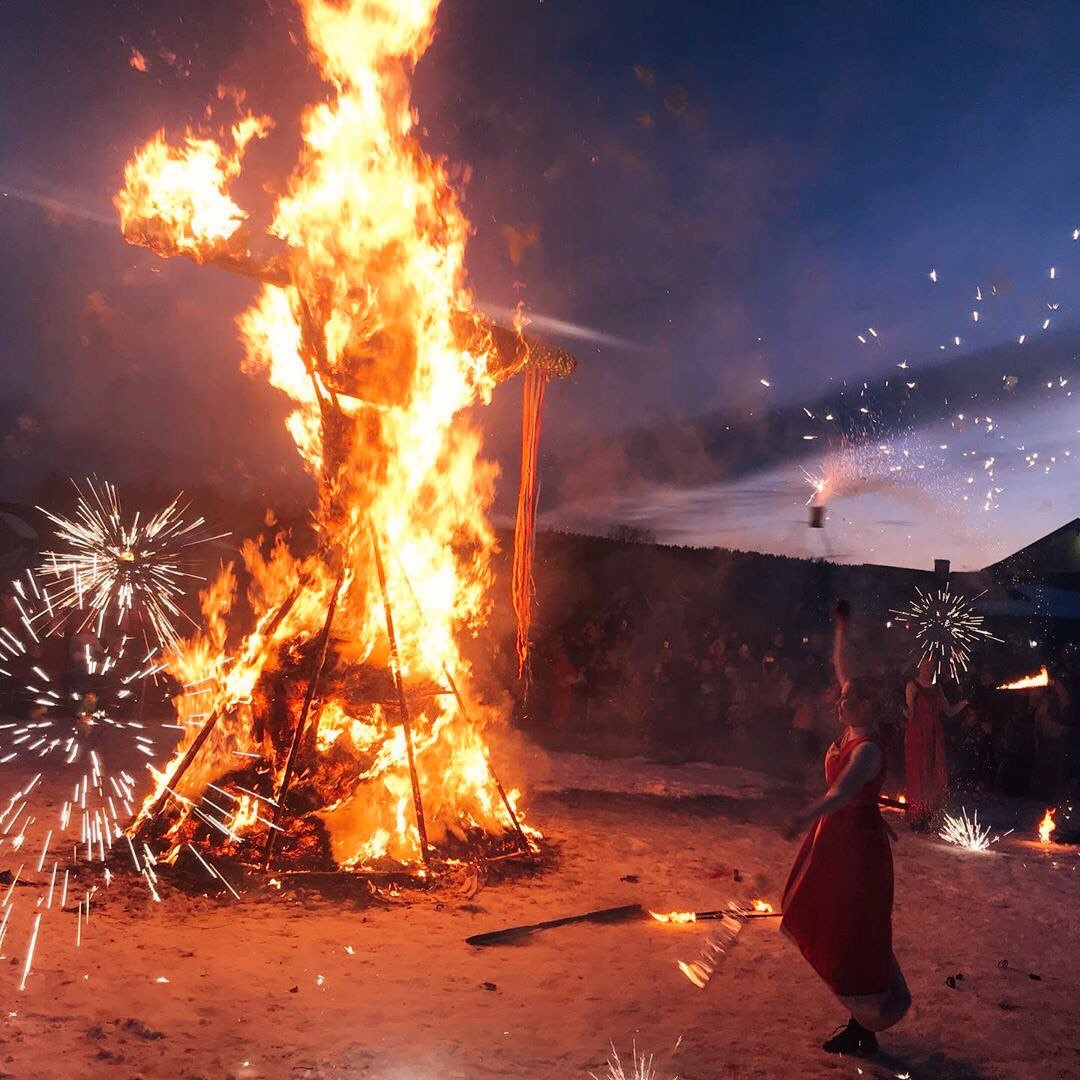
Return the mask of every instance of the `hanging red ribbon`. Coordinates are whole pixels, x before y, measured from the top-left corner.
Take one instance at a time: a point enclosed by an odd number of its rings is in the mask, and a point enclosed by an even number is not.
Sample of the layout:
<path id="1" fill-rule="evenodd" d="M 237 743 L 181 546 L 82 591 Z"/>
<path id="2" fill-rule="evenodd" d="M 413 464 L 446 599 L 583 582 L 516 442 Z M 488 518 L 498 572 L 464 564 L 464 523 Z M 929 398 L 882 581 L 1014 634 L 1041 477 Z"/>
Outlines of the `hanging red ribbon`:
<path id="1" fill-rule="evenodd" d="M 536 367 L 530 367 L 525 374 L 523 388 L 523 404 L 521 470 L 515 532 L 512 577 L 512 600 L 517 622 L 516 647 L 520 677 L 524 670 L 528 653 L 529 639 L 536 589 L 533 571 L 536 519 L 539 493 L 538 470 L 538 456 L 546 378 Z"/>

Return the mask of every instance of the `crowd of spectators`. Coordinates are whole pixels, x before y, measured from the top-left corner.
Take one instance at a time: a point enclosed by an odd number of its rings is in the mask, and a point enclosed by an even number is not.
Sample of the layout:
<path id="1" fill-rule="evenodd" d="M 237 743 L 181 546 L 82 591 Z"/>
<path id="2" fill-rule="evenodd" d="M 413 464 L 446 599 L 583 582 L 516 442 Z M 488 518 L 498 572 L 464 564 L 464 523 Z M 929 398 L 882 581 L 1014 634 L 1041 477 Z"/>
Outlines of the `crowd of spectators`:
<path id="1" fill-rule="evenodd" d="M 689 628 L 670 612 L 617 600 L 604 611 L 579 613 L 565 624 L 537 635 L 523 718 L 536 732 L 554 746 L 623 754 L 645 753 L 665 761 L 710 760 L 783 770 L 794 774 L 820 770 L 824 751 L 839 730 L 836 712 L 838 689 L 830 658 L 830 639 L 823 633 L 790 636 L 780 630 L 749 637 L 718 617 Z M 995 674 L 975 661 L 960 683 L 943 680 L 948 699 L 968 704 L 945 724 L 952 786 L 1058 800 L 1076 788 L 1080 730 L 1074 716 L 1079 699 L 1077 651 L 1066 646 L 1054 651 L 1048 687 L 1016 692 L 998 690 Z M 917 656 L 886 643 L 862 649 L 869 672 L 878 680 L 882 721 L 893 733 L 889 786 L 901 792 L 905 685 L 913 675 Z"/>

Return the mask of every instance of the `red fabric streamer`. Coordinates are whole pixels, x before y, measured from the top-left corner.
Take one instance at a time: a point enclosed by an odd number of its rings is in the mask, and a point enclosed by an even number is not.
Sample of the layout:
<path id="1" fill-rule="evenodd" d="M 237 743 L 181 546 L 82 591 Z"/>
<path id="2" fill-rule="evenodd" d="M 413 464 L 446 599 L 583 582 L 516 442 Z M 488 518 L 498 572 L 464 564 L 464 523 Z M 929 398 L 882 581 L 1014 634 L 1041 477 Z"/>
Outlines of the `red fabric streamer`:
<path id="1" fill-rule="evenodd" d="M 537 467 L 543 403 L 547 379 L 537 368 L 529 368 L 524 376 L 523 397 L 521 470 L 515 531 L 512 577 L 512 600 L 517 622 L 516 647 L 520 678 L 524 670 L 528 652 L 532 613 L 536 591 L 533 569 L 535 546 L 535 530 L 539 491 Z"/>

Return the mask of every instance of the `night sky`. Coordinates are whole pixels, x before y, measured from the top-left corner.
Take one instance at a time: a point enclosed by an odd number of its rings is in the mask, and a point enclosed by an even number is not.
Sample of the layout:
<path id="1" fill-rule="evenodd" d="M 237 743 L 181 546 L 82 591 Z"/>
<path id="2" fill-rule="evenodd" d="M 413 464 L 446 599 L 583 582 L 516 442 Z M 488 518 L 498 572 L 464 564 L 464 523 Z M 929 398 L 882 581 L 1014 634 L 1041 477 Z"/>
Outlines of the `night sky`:
<path id="1" fill-rule="evenodd" d="M 605 340 L 567 339 L 583 362 L 574 380 L 552 387 L 544 431 L 544 522 L 605 531 L 617 521 L 647 528 L 660 539 L 919 565 L 940 554 L 979 567 L 1075 517 L 1080 506 L 1077 303 L 1080 299 L 1080 141 L 1073 136 L 1080 92 L 1080 13 L 1070 3 L 749 3 L 445 0 L 436 41 L 416 72 L 415 94 L 429 150 L 450 157 L 476 232 L 467 258 L 477 297 L 496 308 L 524 299 L 536 313 L 606 334 Z M 155 129 L 195 122 L 221 82 L 245 88 L 251 108 L 275 116 L 276 133 L 252 152 L 244 173 L 282 180 L 292 163 L 299 106 L 324 94 L 306 62 L 295 9 L 284 0 L 87 3 L 9 0 L 0 7 L 0 296 L 0 457 L 4 497 L 27 497 L 46 473 L 96 471 L 118 482 L 220 486 L 261 501 L 302 497 L 306 485 L 283 428 L 284 400 L 243 374 L 232 321 L 252 293 L 247 283 L 126 246 L 110 207 L 126 159 Z M 925 467 L 834 500 L 825 531 L 806 529 L 801 467 L 813 470 L 839 434 L 866 435 Z M 506 389 L 479 418 L 506 473 L 499 506 L 512 506 L 519 400 Z M 751 426 L 769 447 L 756 458 L 724 431 Z M 994 508 L 983 511 L 987 458 L 994 457 Z M 257 213 L 270 202 L 254 183 L 239 200 Z M 148 59 L 145 74 L 129 65 L 133 48 Z M 917 383 L 898 405 L 897 381 Z"/>

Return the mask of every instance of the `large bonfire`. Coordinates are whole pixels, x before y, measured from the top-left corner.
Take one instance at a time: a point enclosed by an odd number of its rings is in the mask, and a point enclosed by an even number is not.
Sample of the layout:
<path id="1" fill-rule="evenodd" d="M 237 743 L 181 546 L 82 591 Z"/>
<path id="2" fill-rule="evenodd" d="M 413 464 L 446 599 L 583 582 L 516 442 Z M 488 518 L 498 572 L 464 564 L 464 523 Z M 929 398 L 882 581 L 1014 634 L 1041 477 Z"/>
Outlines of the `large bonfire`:
<path id="1" fill-rule="evenodd" d="M 159 132 L 129 161 L 116 203 L 125 237 L 166 257 L 181 255 L 241 272 L 262 281 L 257 299 L 238 319 L 246 371 L 262 373 L 292 401 L 287 427 L 318 488 L 314 553 L 298 557 L 280 536 L 269 550 L 250 541 L 243 548 L 252 621 L 243 635 L 232 626 L 238 576 L 228 567 L 203 597 L 204 630 L 170 654 L 169 669 L 186 688 L 176 703 L 184 736 L 142 809 L 136 830 L 160 830 L 175 851 L 199 833 L 230 853 L 296 864 L 356 869 L 419 868 L 482 845 L 494 850 L 526 847 L 514 801 L 494 776 L 483 732 L 493 713 L 480 705 L 459 642 L 488 620 L 494 535 L 488 520 L 496 469 L 481 457 L 481 439 L 464 414 L 509 373 L 567 363 L 549 350 L 539 359 L 522 337 L 500 332 L 476 312 L 465 282 L 464 251 L 469 226 L 441 163 L 426 155 L 415 137 L 409 73 L 430 42 L 438 0 L 300 0 L 311 55 L 332 93 L 301 116 L 301 155 L 255 254 L 255 232 L 230 193 L 250 141 L 270 132 L 270 118 L 244 114 L 223 140 L 189 130 L 178 145 Z"/>

